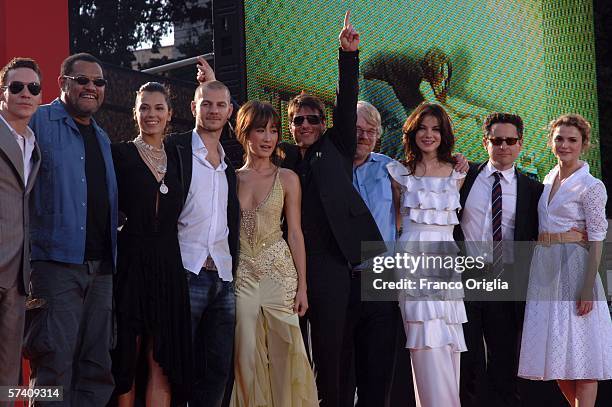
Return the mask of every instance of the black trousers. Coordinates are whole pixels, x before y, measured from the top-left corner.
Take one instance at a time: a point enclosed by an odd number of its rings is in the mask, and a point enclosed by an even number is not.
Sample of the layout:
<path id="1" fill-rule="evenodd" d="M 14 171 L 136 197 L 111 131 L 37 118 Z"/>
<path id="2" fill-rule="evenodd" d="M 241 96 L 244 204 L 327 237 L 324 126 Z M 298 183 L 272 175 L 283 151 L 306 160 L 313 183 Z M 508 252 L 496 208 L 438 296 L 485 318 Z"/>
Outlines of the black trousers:
<path id="1" fill-rule="evenodd" d="M 342 405 L 346 407 L 354 407 L 355 390 L 357 389 L 357 407 L 383 407 L 388 405 L 395 352 L 395 346 L 396 323 L 399 312 L 397 302 L 361 302 L 361 280 L 360 275 L 357 271 L 351 277 L 348 314 L 346 324 L 342 366 L 345 370 L 341 380 L 344 397 Z"/>
<path id="2" fill-rule="evenodd" d="M 308 332 L 303 331 L 303 335 L 311 350 L 316 377 L 316 381 L 321 407 L 339 407 L 341 403 L 341 376 L 346 374 L 346 367 L 342 367 L 342 358 L 351 283 L 349 266 L 345 259 L 338 254 L 324 253 L 316 253 L 307 256 L 307 280 L 309 307 L 306 316 L 308 323 Z M 303 329 L 307 325 L 301 324 Z"/>
<path id="3" fill-rule="evenodd" d="M 461 368 L 460 387 L 461 405 L 465 407 L 496 406 L 520 406 L 517 372 L 518 368 L 518 355 L 520 343 L 519 333 L 521 328 L 519 322 L 520 304 L 515 302 L 475 301 L 465 302 L 468 322 L 463 325 L 465 339 L 468 351 L 461 354 Z"/>

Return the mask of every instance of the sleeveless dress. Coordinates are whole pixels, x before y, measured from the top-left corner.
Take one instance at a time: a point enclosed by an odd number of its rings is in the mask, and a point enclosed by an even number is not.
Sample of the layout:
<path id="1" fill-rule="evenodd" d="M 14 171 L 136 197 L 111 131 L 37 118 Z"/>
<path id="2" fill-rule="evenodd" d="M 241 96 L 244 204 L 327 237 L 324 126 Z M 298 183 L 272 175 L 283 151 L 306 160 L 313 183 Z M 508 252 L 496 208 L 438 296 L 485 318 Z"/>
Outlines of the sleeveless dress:
<path id="1" fill-rule="evenodd" d="M 187 282 L 182 263 L 178 239 L 177 223 L 182 207 L 182 194 L 177 168 L 169 159 L 165 182 L 168 189 L 167 195 L 159 192 L 160 185 L 140 156 L 135 145 L 131 142 L 111 145 L 119 191 L 119 210 L 125 214 L 127 219 L 118 236 L 118 250 L 117 271 L 114 282 L 114 293 L 117 324 L 117 345 L 113 353 L 113 372 L 116 383 L 116 393 L 121 394 L 129 391 L 136 375 L 140 379 L 141 373 L 140 364 L 146 364 L 145 357 L 139 362 L 136 350 L 136 337 L 154 338 L 153 356 L 168 377 L 173 393 L 173 398 L 177 400 L 185 399 L 188 395 L 192 361 L 190 308 Z M 141 347 L 147 345 L 143 339 Z"/>
<path id="2" fill-rule="evenodd" d="M 254 210 L 241 210 L 240 251 L 235 284 L 236 302 L 235 361 L 235 379 L 230 406 L 250 406 L 285 407 L 318 406 L 317 392 L 313 372 L 308 360 L 299 325 L 298 315 L 293 311 L 295 293 L 297 289 L 298 277 L 289 248 L 282 236 L 281 221 L 284 206 L 283 189 L 277 172 L 272 188 L 266 198 Z"/>
<path id="3" fill-rule="evenodd" d="M 583 317 L 577 314 L 576 302 L 579 298 L 587 267 L 588 253 L 586 248 L 576 243 L 537 245 L 531 263 L 518 372 L 520 377 L 536 380 L 564 379 L 569 380 L 584 379 L 607 380 L 612 378 L 612 324 L 600 275 L 595 277 L 593 309 Z M 553 233 L 565 232 L 574 227 L 587 231 L 590 241 L 605 241 L 607 229 L 605 210 L 607 196 L 604 184 L 590 174 L 588 164 L 584 163 L 582 167 L 576 171 L 562 183 L 549 203 L 549 197 L 553 183 L 559 170 L 557 165 L 544 179 L 544 190 L 538 203 L 539 231 Z"/>
<path id="4" fill-rule="evenodd" d="M 392 162 L 387 165 L 390 175 L 402 186 L 401 211 L 403 233 L 398 240 L 398 249 L 400 253 L 405 251 L 415 255 L 423 253 L 456 254 L 460 251 L 454 242 L 453 233 L 454 226 L 459 223 L 456 211 L 460 208 L 457 182 L 466 175 L 455 171 L 448 177 L 416 177 L 409 174 L 409 170 L 399 162 Z M 407 340 L 406 347 L 411 349 L 434 348 L 450 345 L 455 352 L 466 351 L 462 325 L 467 319 L 461 291 L 454 291 L 417 289 L 404 291 L 400 296 L 400 305 L 405 327 Z M 436 276 L 429 270 L 417 270 L 414 274 L 418 277 L 443 279 L 453 277 L 460 282 L 460 276 Z"/>
<path id="5" fill-rule="evenodd" d="M 450 289 L 422 286 L 419 281 L 461 283 L 461 274 L 432 266 L 426 268 L 416 266 L 409 279 L 416 283 L 414 287 L 400 292 L 399 304 L 407 340 L 405 347 L 410 349 L 416 403 L 417 407 L 460 407 L 459 389 L 460 379 L 460 353 L 467 350 L 464 338 L 462 324 L 468 321 L 462 299 L 464 290 L 457 288 Z M 408 253 L 414 258 L 445 258 L 456 255 L 460 251 L 453 238 L 453 230 L 458 221 L 456 210 L 460 208 L 458 181 L 466 175 L 454 171 L 447 177 L 415 177 L 400 162 L 387 163 L 390 176 L 401 185 L 400 211 L 403 231 L 396 244 L 396 254 Z"/>

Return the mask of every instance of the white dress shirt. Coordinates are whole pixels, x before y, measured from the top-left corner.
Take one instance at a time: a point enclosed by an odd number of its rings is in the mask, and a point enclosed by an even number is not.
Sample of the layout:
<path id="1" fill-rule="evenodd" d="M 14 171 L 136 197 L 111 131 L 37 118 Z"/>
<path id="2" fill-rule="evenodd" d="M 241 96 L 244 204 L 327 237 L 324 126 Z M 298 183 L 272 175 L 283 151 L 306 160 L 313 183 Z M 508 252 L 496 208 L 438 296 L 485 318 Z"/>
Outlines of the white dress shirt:
<path id="1" fill-rule="evenodd" d="M 32 155 L 35 148 L 35 137 L 34 133 L 30 127 L 26 125 L 26 130 L 24 135 L 18 133 L 8 122 L 0 113 L 0 118 L 7 126 L 13 135 L 22 152 L 22 155 L 24 167 L 24 185 L 27 185 L 29 175 L 31 171 L 32 167 Z"/>
<path id="2" fill-rule="evenodd" d="M 502 191 L 502 240 L 507 241 L 514 241 L 515 220 L 517 193 L 517 179 L 514 166 L 504 171 L 498 171 L 489 161 L 476 178 L 466 200 L 462 214 L 461 225 L 466 242 L 492 242 L 493 238 L 492 231 L 492 212 L 491 199 L 494 180 L 493 172 L 500 172 L 500 183 Z M 512 244 L 503 246 L 504 263 L 513 263 L 513 255 Z M 466 245 L 468 253 L 472 256 L 482 255 L 482 245 Z M 486 260 L 490 263 L 490 257 Z"/>
<path id="3" fill-rule="evenodd" d="M 223 281 L 232 281 L 232 259 L 229 248 L 228 239 L 229 231 L 227 221 L 228 184 L 225 172 L 227 165 L 224 161 L 225 154 L 221 144 L 217 144 L 221 162 L 215 169 L 207 159 L 208 151 L 195 129 L 192 133 L 192 177 L 185 204 L 178 221 L 178 234 L 183 264 L 186 269 L 195 274 L 199 274 L 208 256 L 211 256 L 217 268 L 219 276 Z"/>

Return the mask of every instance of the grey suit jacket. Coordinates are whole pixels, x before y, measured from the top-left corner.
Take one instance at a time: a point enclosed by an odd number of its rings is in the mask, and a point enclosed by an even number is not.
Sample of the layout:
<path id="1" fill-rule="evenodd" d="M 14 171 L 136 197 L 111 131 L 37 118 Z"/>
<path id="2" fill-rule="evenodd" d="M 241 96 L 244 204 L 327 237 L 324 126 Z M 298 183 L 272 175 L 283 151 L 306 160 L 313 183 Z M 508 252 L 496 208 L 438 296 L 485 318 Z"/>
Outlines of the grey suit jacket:
<path id="1" fill-rule="evenodd" d="M 0 119 L 0 288 L 11 288 L 17 278 L 21 275 L 23 293 L 27 294 L 29 289 L 30 269 L 29 216 L 29 195 L 37 175 L 40 164 L 40 150 L 36 144 L 32 157 L 32 169 L 29 174 L 27 182 L 24 178 L 24 165 L 21 150 L 10 130 L 4 122 Z"/>

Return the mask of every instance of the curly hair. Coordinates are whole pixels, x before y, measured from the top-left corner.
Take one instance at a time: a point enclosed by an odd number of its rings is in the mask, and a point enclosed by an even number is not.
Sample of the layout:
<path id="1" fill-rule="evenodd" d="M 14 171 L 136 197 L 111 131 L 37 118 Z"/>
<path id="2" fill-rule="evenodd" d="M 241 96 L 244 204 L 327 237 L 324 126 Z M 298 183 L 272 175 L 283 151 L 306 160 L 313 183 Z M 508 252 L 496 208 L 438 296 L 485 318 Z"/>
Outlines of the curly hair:
<path id="1" fill-rule="evenodd" d="M 549 131 L 548 136 L 548 144 L 552 146 L 553 140 L 553 134 L 556 128 L 563 126 L 572 126 L 578 129 L 582 137 L 582 150 L 584 151 L 590 147 L 590 143 L 591 125 L 584 117 L 579 114 L 571 113 L 573 114 L 564 114 L 551 121 L 548 126 Z"/>

